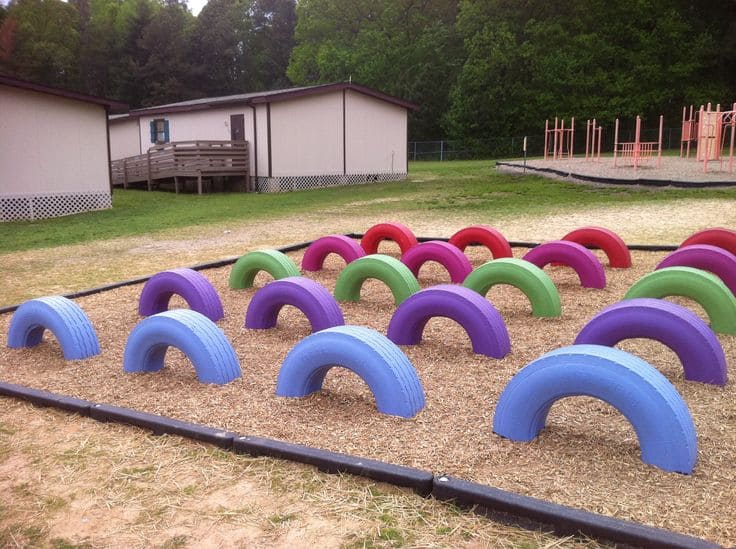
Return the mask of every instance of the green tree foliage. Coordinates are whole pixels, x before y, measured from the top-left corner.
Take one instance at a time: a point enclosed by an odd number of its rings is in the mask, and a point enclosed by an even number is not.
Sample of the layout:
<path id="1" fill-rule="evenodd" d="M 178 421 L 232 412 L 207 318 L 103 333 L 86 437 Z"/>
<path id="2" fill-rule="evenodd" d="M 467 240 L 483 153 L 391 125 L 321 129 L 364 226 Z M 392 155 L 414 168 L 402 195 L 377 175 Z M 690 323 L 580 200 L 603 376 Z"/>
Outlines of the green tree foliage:
<path id="1" fill-rule="evenodd" d="M 734 2 L 725 10 L 732 15 L 717 34 L 706 21 L 724 17 L 723 2 L 711 2 L 712 13 L 700 9 L 700 3 L 668 0 L 638 0 L 630 2 L 613 2 L 605 0 L 582 0 L 562 2 L 545 0 L 462 0 L 456 27 L 464 39 L 465 60 L 452 93 L 452 105 L 445 118 L 446 129 L 455 137 L 478 139 L 538 132 L 544 119 L 556 116 L 596 119 L 610 125 L 615 117 L 634 118 L 638 113 L 652 119 L 662 113 L 675 125 L 684 103 L 697 103 L 728 96 L 729 81 L 716 77 L 719 68 L 733 63 L 733 48 L 723 58 L 717 53 L 724 50 L 721 39 L 734 23 Z M 714 8 L 721 3 L 720 12 Z"/>
<path id="2" fill-rule="evenodd" d="M 78 78 L 77 58 L 79 51 L 78 13 L 74 7 L 59 0 L 15 0 L 9 4 L 0 29 L 0 69 L 20 77 L 58 86 L 74 86 Z"/>
<path id="3" fill-rule="evenodd" d="M 293 50 L 287 74 L 293 83 L 300 85 L 352 80 L 394 95 L 411 99 L 421 104 L 421 110 L 413 115 L 410 130 L 414 138 L 433 138 L 441 135 L 440 120 L 448 105 L 448 94 L 460 62 L 461 49 L 454 30 L 457 2 L 445 0 L 300 0 L 297 7 L 296 46 Z"/>

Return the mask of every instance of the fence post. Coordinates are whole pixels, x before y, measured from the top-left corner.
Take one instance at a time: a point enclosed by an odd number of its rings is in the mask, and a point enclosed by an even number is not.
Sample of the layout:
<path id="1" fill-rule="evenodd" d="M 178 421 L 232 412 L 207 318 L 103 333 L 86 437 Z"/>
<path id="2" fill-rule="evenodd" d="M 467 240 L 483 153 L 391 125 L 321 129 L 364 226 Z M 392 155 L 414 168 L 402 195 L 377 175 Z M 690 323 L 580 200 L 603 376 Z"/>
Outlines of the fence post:
<path id="1" fill-rule="evenodd" d="M 413 160 L 416 161 L 417 159 L 417 144 L 416 140 L 413 144 Z"/>
<path id="2" fill-rule="evenodd" d="M 443 161 L 444 159 L 444 140 L 441 140 L 440 143 L 440 161 Z"/>

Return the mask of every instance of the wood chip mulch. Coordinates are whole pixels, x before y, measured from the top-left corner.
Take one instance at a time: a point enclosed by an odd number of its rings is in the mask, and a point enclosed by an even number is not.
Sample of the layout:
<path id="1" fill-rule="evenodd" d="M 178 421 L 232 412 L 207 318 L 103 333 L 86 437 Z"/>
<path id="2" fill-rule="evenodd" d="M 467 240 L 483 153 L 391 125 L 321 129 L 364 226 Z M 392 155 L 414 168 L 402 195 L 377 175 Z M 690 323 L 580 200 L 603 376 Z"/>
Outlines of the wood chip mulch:
<path id="1" fill-rule="evenodd" d="M 582 289 L 574 271 L 565 267 L 546 267 L 560 292 L 564 316 L 556 319 L 533 318 L 527 298 L 512 286 L 494 286 L 487 296 L 503 315 L 511 337 L 512 353 L 501 361 L 473 354 L 463 328 L 448 319 L 438 318 L 429 321 L 421 345 L 402 347 L 415 366 L 425 389 L 427 407 L 411 420 L 380 415 L 364 382 L 343 368 L 333 368 L 327 376 L 323 391 L 304 399 L 278 398 L 274 393 L 277 374 L 287 352 L 311 330 L 306 318 L 292 306 L 282 309 L 277 329 L 249 330 L 242 325 L 249 300 L 271 278 L 263 272 L 257 276 L 255 289 L 235 290 L 228 289 L 229 266 L 204 272 L 221 296 L 226 316 L 218 324 L 232 343 L 241 363 L 242 377 L 225 386 L 200 385 L 190 362 L 176 349 L 168 350 L 165 369 L 155 374 L 125 374 L 121 366 L 126 337 L 138 321 L 137 301 L 142 286 L 126 287 L 78 299 L 97 330 L 103 350 L 101 355 L 84 361 L 64 361 L 56 340 L 47 333 L 42 344 L 32 349 L 0 349 L 0 379 L 93 401 L 108 403 L 232 430 L 241 434 L 269 437 L 431 470 L 598 513 L 658 526 L 733 546 L 736 539 L 736 389 L 731 381 L 724 388 L 686 381 L 676 354 L 654 340 L 629 340 L 620 346 L 643 357 L 670 379 L 689 406 L 698 432 L 699 454 L 694 476 L 668 473 L 642 463 L 636 434 L 620 413 L 601 401 L 584 397 L 569 398 L 554 404 L 542 434 L 529 444 L 508 441 L 492 433 L 493 409 L 504 386 L 518 370 L 547 351 L 572 343 L 582 326 L 600 309 L 621 299 L 631 284 L 653 269 L 666 253 L 632 252 L 633 269 L 606 269 L 608 284 L 604 290 Z M 347 323 L 368 326 L 384 333 L 395 307 L 390 290 L 377 280 L 366 281 L 360 302 L 341 304 Z M 322 272 L 304 274 L 332 290 L 343 261 L 330 255 Z M 422 287 L 449 281 L 443 267 L 429 262 L 419 271 Z M 719 335 L 730 367 L 736 362 L 736 337 Z M 476 266 L 491 258 L 486 249 L 472 247 L 467 254 Z M 0 333 L 7 334 L 10 314 L 0 316 Z M 705 318 L 702 308 L 684 299 L 683 303 Z M 397 255 L 392 243 L 383 243 L 381 251 Z M 169 306 L 187 306 L 176 295 Z M 289 255 L 300 265 L 303 251 Z M 517 258 L 528 250 L 514 249 Z"/>

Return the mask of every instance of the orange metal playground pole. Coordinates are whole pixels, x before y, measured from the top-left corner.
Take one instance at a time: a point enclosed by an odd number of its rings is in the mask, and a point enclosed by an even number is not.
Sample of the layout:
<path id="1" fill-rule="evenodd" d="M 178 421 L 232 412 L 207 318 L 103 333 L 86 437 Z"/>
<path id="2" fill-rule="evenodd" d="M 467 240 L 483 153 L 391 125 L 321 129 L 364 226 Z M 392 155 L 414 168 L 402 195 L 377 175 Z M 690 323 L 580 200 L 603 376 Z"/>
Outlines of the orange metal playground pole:
<path id="1" fill-rule="evenodd" d="M 568 154 L 568 158 L 572 159 L 574 156 L 574 127 L 575 119 L 573 116 L 571 119 L 570 137 L 569 142 Z"/>
<path id="2" fill-rule="evenodd" d="M 639 168 L 640 156 L 640 140 L 641 122 L 641 118 L 637 115 L 636 121 L 635 140 L 633 148 L 633 160 L 635 169 Z"/>
<path id="3" fill-rule="evenodd" d="M 736 132 L 736 102 L 732 105 L 731 122 L 731 134 L 729 154 L 729 172 L 733 174 L 733 167 L 734 145 L 734 139 Z"/>
<path id="4" fill-rule="evenodd" d="M 586 139 L 585 158 L 586 162 L 588 159 L 588 155 L 590 139 L 590 130 L 591 124 L 590 120 L 587 120 L 586 125 Z"/>
<path id="5" fill-rule="evenodd" d="M 553 138 L 553 147 L 554 145 L 553 154 L 553 160 L 557 160 L 557 150 L 558 128 L 558 119 L 559 118 L 555 117 L 555 124 Z"/>
<path id="6" fill-rule="evenodd" d="M 544 160 L 547 160 L 548 152 L 548 146 L 549 124 L 549 120 L 545 120 L 545 126 L 544 147 Z"/>

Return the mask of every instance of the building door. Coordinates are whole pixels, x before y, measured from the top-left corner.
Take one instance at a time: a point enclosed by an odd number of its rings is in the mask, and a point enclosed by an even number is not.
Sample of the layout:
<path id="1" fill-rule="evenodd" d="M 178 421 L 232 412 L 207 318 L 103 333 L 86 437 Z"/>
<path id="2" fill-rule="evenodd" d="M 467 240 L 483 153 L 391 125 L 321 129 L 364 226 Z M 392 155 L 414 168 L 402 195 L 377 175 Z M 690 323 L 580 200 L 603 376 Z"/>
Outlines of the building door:
<path id="1" fill-rule="evenodd" d="M 245 141 L 244 126 L 244 114 L 238 114 L 236 115 L 230 115 L 231 141 Z"/>

